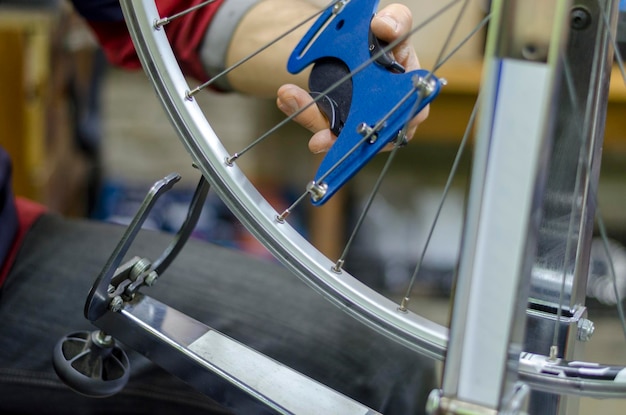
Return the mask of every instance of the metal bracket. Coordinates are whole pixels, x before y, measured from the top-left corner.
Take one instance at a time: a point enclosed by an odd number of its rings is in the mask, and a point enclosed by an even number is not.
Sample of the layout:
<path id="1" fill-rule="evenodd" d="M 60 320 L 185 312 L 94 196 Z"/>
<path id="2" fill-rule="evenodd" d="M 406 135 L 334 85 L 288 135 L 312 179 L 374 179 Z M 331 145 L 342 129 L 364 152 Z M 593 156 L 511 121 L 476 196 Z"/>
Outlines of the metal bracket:
<path id="1" fill-rule="evenodd" d="M 174 239 L 154 263 L 145 258 L 135 258 L 121 266 L 120 265 L 158 198 L 172 187 L 181 178 L 179 174 L 172 173 L 154 184 L 147 194 L 134 217 L 94 283 L 87 298 L 84 310 L 85 317 L 91 321 L 97 320 L 108 310 L 117 311 L 121 308 L 124 302 L 132 298 L 141 286 L 151 286 L 172 262 L 185 244 L 196 225 L 206 198 L 210 185 L 202 175 L 199 180 L 185 220 Z"/>

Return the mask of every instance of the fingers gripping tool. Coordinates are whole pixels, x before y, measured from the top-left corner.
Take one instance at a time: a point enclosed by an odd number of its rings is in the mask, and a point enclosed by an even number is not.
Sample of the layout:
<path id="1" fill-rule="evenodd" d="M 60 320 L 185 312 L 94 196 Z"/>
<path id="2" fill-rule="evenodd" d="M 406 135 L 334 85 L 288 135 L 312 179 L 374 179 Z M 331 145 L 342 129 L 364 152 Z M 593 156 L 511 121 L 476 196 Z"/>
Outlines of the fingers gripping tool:
<path id="1" fill-rule="evenodd" d="M 431 73 L 425 70 L 406 71 L 386 49 L 387 44 L 379 40 L 372 34 L 370 24 L 378 5 L 379 0 L 345 0 L 332 3 L 319 17 L 295 48 L 287 63 L 287 70 L 295 74 L 313 64 L 309 82 L 310 93 L 329 122 L 331 130 L 338 138 L 323 159 L 313 180 L 308 186 L 313 205 L 322 205 L 384 147 L 397 138 L 407 123 L 436 97 L 443 83 Z"/>

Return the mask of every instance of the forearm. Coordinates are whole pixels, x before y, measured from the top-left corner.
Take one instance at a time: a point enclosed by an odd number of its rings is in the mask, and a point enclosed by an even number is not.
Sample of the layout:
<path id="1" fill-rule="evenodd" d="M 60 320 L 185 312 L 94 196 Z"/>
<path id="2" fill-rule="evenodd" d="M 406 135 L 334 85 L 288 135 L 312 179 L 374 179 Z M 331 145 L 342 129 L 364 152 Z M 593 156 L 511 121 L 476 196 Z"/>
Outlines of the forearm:
<path id="1" fill-rule="evenodd" d="M 319 9 L 303 0 L 263 0 L 251 7 L 241 20 L 234 32 L 226 54 L 225 64 L 229 66 L 248 56 L 286 32 L 294 26 L 312 16 Z M 296 45 L 312 22 L 300 28 L 238 68 L 228 74 L 228 80 L 233 89 L 237 91 L 264 97 L 275 97 L 277 89 L 285 83 L 294 83 L 302 86 L 306 85 L 307 73 L 302 73 L 296 76 L 289 74 L 286 68 L 287 59 Z"/>
<path id="2" fill-rule="evenodd" d="M 304 0 L 228 0 L 213 3 L 168 25 L 167 32 L 176 56 L 185 73 L 202 81 L 218 74 L 228 67 L 257 51 L 315 13 L 317 8 Z M 280 41 L 215 83 L 218 89 L 233 90 L 260 96 L 274 96 L 279 86 L 288 82 L 305 85 L 306 75 L 293 76 L 286 71 L 286 63 L 289 55 L 306 30 L 304 26 Z M 118 0 L 102 0 L 94 1 L 72 0 L 77 9 L 87 20 L 95 32 L 109 59 L 113 64 L 127 68 L 138 68 L 140 65 L 124 23 Z M 156 0 L 162 15 L 170 15 L 198 4 L 201 0 Z M 188 30 L 189 26 L 196 30 Z"/>

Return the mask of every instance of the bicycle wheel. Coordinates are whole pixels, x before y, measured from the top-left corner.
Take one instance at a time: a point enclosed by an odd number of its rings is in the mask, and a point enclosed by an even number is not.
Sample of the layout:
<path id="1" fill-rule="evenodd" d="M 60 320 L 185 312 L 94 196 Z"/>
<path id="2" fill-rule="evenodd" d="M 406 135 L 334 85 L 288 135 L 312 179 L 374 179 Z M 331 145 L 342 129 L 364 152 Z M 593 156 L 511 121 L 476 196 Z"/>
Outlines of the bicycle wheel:
<path id="1" fill-rule="evenodd" d="M 370 326 L 423 354 L 443 360 L 447 347 L 448 329 L 411 312 L 404 301 L 399 305 L 371 289 L 347 272 L 341 259 L 328 259 L 285 219 L 291 208 L 281 212 L 277 211 L 237 164 L 244 153 L 249 153 L 249 149 L 229 149 L 228 139 L 220 137 L 212 130 L 208 117 L 194 100 L 195 88 L 191 88 L 183 76 L 169 45 L 163 27 L 173 16 L 160 16 L 152 1 L 123 2 L 127 20 L 139 54 L 146 70 L 164 104 L 167 113 L 194 161 L 234 214 L 271 252 L 294 272 L 336 305 Z M 535 358 L 531 356 L 521 365 L 522 377 L 538 387 L 561 393 L 567 393 L 577 389 L 583 394 L 610 396 L 623 394 L 626 388 L 615 382 L 603 382 L 597 379 L 563 378 L 542 370 L 540 365 L 529 364 Z M 330 15 L 334 6 L 345 6 L 344 2 L 334 2 L 328 9 Z M 526 48 L 525 53 L 541 55 L 540 51 Z M 310 185 L 304 196 L 319 190 Z M 263 140 L 276 130 L 260 135 Z M 262 140 L 253 140 L 254 147 Z"/>
<path id="2" fill-rule="evenodd" d="M 396 304 L 344 273 L 345 278 L 338 279 L 333 269 L 335 263 L 322 254 L 295 229 L 287 222 L 276 221 L 279 214 L 263 196 L 236 164 L 224 162 L 232 155 L 213 131 L 202 110 L 195 101 L 187 98 L 189 88 L 172 54 L 166 37 L 141 36 L 137 45 L 138 52 L 152 61 L 151 65 L 159 65 L 152 73 L 157 90 L 168 102 L 167 111 L 179 131 L 187 130 L 188 137 L 213 137 L 200 143 L 186 140 L 189 151 L 202 172 L 211 178 L 212 186 L 241 222 L 278 258 L 337 305 L 371 325 L 404 343 L 412 345 L 430 356 L 441 359 L 445 350 L 446 328 L 409 313 L 398 313 Z M 160 18 L 152 1 L 139 4 L 129 3 L 134 9 L 127 19 L 133 31 L 152 30 L 155 19 Z"/>

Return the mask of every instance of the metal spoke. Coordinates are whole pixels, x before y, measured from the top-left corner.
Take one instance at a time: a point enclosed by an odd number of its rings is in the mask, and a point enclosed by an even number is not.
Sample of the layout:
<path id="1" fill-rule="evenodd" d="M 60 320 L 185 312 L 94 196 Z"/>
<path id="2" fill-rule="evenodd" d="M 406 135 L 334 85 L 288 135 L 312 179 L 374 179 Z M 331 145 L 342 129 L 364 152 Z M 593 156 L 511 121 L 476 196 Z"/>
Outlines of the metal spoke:
<path id="1" fill-rule="evenodd" d="M 565 295 L 568 266 L 567 262 L 571 255 L 573 244 L 571 236 L 576 225 L 576 216 L 574 213 L 576 209 L 577 199 L 576 195 L 579 193 L 581 177 L 584 172 L 584 168 L 588 166 L 584 162 L 585 153 L 583 151 L 583 146 L 581 146 L 573 193 L 574 196 L 571 201 L 570 216 L 567 233 L 565 249 L 563 260 L 558 305 L 556 312 L 556 322 L 554 326 L 552 344 L 549 351 L 549 355 L 551 359 L 556 359 L 559 353 L 558 344 L 558 328 L 562 318 L 563 310 L 563 304 Z M 563 64 L 563 70 L 571 103 L 574 109 L 573 113 L 579 113 L 579 109 L 570 65 L 565 57 L 561 56 Z M 584 119 L 583 125 L 575 130 L 580 132 L 579 139 L 582 145 L 584 141 L 583 136 L 589 125 L 589 121 L 591 116 L 589 106 L 587 106 Z M 575 123 L 579 123 L 579 118 L 575 116 Z M 589 167 L 585 170 L 589 171 Z"/>
<path id="2" fill-rule="evenodd" d="M 191 90 L 187 91 L 186 95 L 189 99 L 200 91 L 208 87 L 221 78 L 259 54 L 297 30 L 322 13 L 325 9 L 321 9 L 293 27 L 254 52 L 246 56 L 216 75 L 206 82 L 198 86 Z M 330 7 L 342 0 L 334 0 L 326 7 Z"/>
<path id="3" fill-rule="evenodd" d="M 368 133 L 360 140 L 338 161 L 327 171 L 327 173 L 321 176 L 319 181 L 321 182 L 330 174 L 335 170 L 352 154 L 362 145 L 369 140 L 373 133 Z M 280 222 L 284 221 L 284 220 L 296 206 L 300 204 L 309 193 L 310 195 L 310 191 L 307 187 L 307 189 L 293 204 L 277 217 L 277 220 Z"/>
<path id="4" fill-rule="evenodd" d="M 442 66 L 452 57 L 475 35 L 483 28 L 487 25 L 491 18 L 491 14 L 488 14 L 475 26 L 473 30 L 469 33 L 446 55 L 441 58 L 433 68 L 433 72 L 436 72 Z"/>
<path id="5" fill-rule="evenodd" d="M 346 245 L 342 254 L 333 269 L 335 272 L 339 272 L 343 266 L 351 245 L 366 216 L 388 170 L 394 158 L 399 146 L 397 142 L 379 176 L 364 208 Z M 488 15 L 463 39 L 455 46 L 451 52 L 444 56 L 444 54 L 454 33 L 454 29 L 450 31 L 445 43 L 440 52 L 439 56 L 436 61 L 433 71 L 429 73 L 429 77 L 456 53 L 470 39 L 489 21 L 490 15 Z M 399 137 L 405 137 L 411 120 L 409 119 L 404 125 L 400 133 Z M 468 2 L 466 0 L 452 28 L 457 26 Z M 422 98 L 419 97 L 414 107 L 418 106 Z M 439 209 L 440 211 L 443 204 L 443 200 Z M 414 283 L 414 277 L 412 283 Z"/>
<path id="6" fill-rule="evenodd" d="M 286 218 L 306 197 L 309 193 L 308 189 L 307 191 L 300 195 L 296 201 L 279 215 L 276 218 L 277 222 L 282 223 L 283 223 Z"/>
<path id="7" fill-rule="evenodd" d="M 604 26 L 611 43 L 616 58 L 615 60 L 618 66 L 621 73 L 623 82 L 626 84 L 626 71 L 619 47 L 617 43 L 617 40 L 610 29 L 610 25 L 609 18 L 607 14 L 609 11 L 604 7 L 603 7 L 602 3 L 598 0 L 599 8 L 604 9 L 602 14 Z"/>
<path id="8" fill-rule="evenodd" d="M 439 67 L 441 62 L 444 57 L 444 54 L 448 47 L 464 13 L 470 0 L 464 0 L 464 1 L 449 32 L 436 60 L 435 61 L 435 68 Z"/>
<path id="9" fill-rule="evenodd" d="M 446 199 L 457 171 L 475 122 L 478 111 L 479 95 L 475 103 L 463 136 L 450 171 L 434 218 L 431 222 L 431 226 L 418 262 L 413 272 L 407 289 L 399 307 L 399 311 L 406 311 L 407 307 L 417 276 L 436 226 Z"/>
<path id="10" fill-rule="evenodd" d="M 195 11 L 208 5 L 215 2 L 217 0 L 208 0 L 201 3 L 170 16 L 164 17 L 159 19 L 155 21 L 154 26 L 157 30 L 175 20 Z"/>
<path id="11" fill-rule="evenodd" d="M 333 271 L 340 272 L 354 240 L 359 231 L 366 216 L 394 159 L 400 145 L 396 142 L 372 190 L 347 243 L 346 244 L 340 257 L 333 268 Z M 445 43 L 441 50 L 436 62 L 433 72 L 429 73 L 428 77 L 432 76 L 435 70 L 439 69 L 448 60 L 489 21 L 490 16 L 486 16 L 479 24 L 455 46 L 451 52 L 446 55 L 443 54 L 447 48 L 454 33 L 454 29 L 450 31 Z M 416 87 L 411 92 L 404 97 L 389 113 L 372 128 L 372 133 L 368 134 L 365 138 L 358 143 L 325 174 L 320 179 L 321 182 L 341 164 L 359 147 L 386 122 L 389 117 L 394 114 L 403 103 L 415 93 Z M 298 204 L 302 201 L 308 192 L 305 192 L 291 207 L 278 217 L 281 220 Z M 405 137 L 409 127 L 411 119 L 408 119 L 399 134 L 398 139 Z M 460 19 L 468 3 L 466 0 L 462 8 L 457 17 L 453 28 L 457 26 Z M 414 113 L 419 106 L 423 98 L 420 91 L 419 96 L 410 113 Z"/>
<path id="12" fill-rule="evenodd" d="M 138 1 L 125 0 L 123 4 L 130 10 L 137 4 L 141 12 L 134 14 L 127 10 L 127 15 L 142 19 L 127 18 L 132 29 L 130 33 L 141 32 L 140 40 L 149 37 L 148 42 L 136 42 L 138 53 L 143 56 L 144 65 L 168 110 L 168 115 L 179 131 L 192 156 L 200 163 L 204 174 L 214 179 L 216 189 L 227 205 L 246 227 L 296 274 L 309 282 L 330 300 L 381 332 L 415 349 L 436 357 L 444 357 L 449 333 L 441 326 L 422 323 L 421 317 L 411 312 L 398 312 L 397 304 L 373 293 L 359 282 L 345 274 L 338 278 L 330 269 L 333 265 L 323 253 L 319 252 L 288 223 L 278 226 L 295 206 L 307 197 L 308 191 L 280 216 L 256 186 L 251 183 L 247 174 L 237 167 L 227 167 L 223 162 L 230 164 L 252 147 L 248 147 L 233 156 L 224 149 L 225 141 L 205 125 L 202 112 L 194 102 L 184 100 L 184 92 L 191 89 L 176 68 L 163 65 L 164 61 L 172 62 L 174 58 L 166 44 L 165 30 L 154 30 L 155 22 L 158 28 L 185 14 L 174 15 L 162 21 L 153 2 L 148 0 L 149 7 Z M 522 364 L 520 378 L 545 391 L 584 393 L 592 394 L 623 389 L 622 385 L 613 385 L 606 381 L 564 378 L 543 373 L 539 365 L 530 366 Z M 583 149 L 580 154 L 573 151 L 572 164 L 577 164 L 578 171 L 597 167 L 589 159 L 595 150 Z M 465 39 L 449 53 L 451 33 L 441 51 L 433 70 L 428 76 L 432 76 L 466 41 Z M 368 203 L 376 196 L 377 190 L 398 150 L 397 141 L 378 179 Z M 477 112 L 474 108 L 452 169 L 456 170 Z M 291 121 L 317 100 L 313 100 L 307 107 L 292 115 L 262 137 L 266 137 L 281 126 Z M 387 53 L 416 31 L 412 30 L 410 34 L 384 48 L 377 56 Z M 614 45 L 623 77 L 626 84 L 626 72 L 618 50 Z M 584 188 L 585 181 L 579 185 L 584 196 L 595 193 L 595 188 Z M 576 124 L 595 124 L 582 115 L 582 107 Z M 488 15 L 466 39 L 479 31 L 490 20 Z M 444 193 L 448 193 L 453 175 L 451 171 Z M 593 125 L 587 125 L 581 132 L 586 135 Z M 441 10 L 442 11 L 462 0 L 455 0 Z M 349 80 L 355 71 L 337 83 Z M 168 75 L 159 80 L 154 74 Z M 410 127 L 405 123 L 401 131 L 405 131 Z M 411 288 L 417 274 L 417 267 L 411 283 Z M 491 332 L 497 336 L 504 330 Z M 214 2 L 209 0 L 198 7 Z M 579 98 L 582 106 L 586 98 Z M 565 262 L 572 262 L 567 254 Z M 454 368 L 453 360 L 447 367 Z M 410 289 L 406 296 L 407 302 L 410 295 Z M 420 263 L 424 259 L 425 246 Z M 493 354 L 485 353 L 490 359 Z M 183 13 L 191 13 L 191 8 Z"/>
<path id="13" fill-rule="evenodd" d="M 361 64 L 350 73 L 342 77 L 319 94 L 312 101 L 289 116 L 256 139 L 246 147 L 227 158 L 226 163 L 230 165 L 237 159 L 259 144 L 283 126 L 289 122 L 322 99 L 331 92 L 347 81 L 355 74 L 360 72 L 385 54 L 389 52 L 398 45 L 406 40 L 414 34 L 425 27 L 436 19 L 461 0 L 452 0 L 403 36 L 390 43 Z"/>
<path id="14" fill-rule="evenodd" d="M 370 140 L 371 138 L 397 110 L 407 100 L 418 90 L 416 86 L 410 90 L 411 91 L 404 96 L 402 100 L 398 103 L 367 133 L 331 167 L 328 170 L 324 175 L 320 176 L 319 181 L 321 183 L 346 160 L 362 145 Z M 305 196 L 311 192 L 308 190 L 300 196 L 292 205 L 277 217 L 278 222 L 282 222 L 286 217 L 305 197 Z M 414 106 L 418 107 L 422 99 L 421 94 L 420 94 Z M 400 133 L 404 133 L 404 130 Z"/>
<path id="15" fill-rule="evenodd" d="M 570 258 L 574 244 L 570 236 L 574 232 L 574 228 L 576 224 L 575 212 L 577 201 L 576 195 L 578 195 L 581 185 L 581 177 L 586 173 L 591 172 L 591 159 L 585 151 L 585 147 L 581 145 L 581 151 L 579 155 L 579 162 L 576 174 L 574 192 L 574 197 L 571 204 L 570 217 L 567 234 L 568 235 L 565 250 L 561 279 L 561 285 L 559 295 L 559 300 L 556 315 L 556 322 L 554 327 L 552 343 L 549 353 L 551 359 L 556 359 L 559 353 L 558 346 L 558 328 L 562 319 L 564 298 L 565 296 L 567 272 L 568 268 L 566 262 Z M 598 5 L 600 9 L 602 17 L 602 24 L 617 57 L 617 61 L 626 83 L 626 78 L 623 65 L 615 37 L 610 29 L 610 23 L 607 15 L 608 9 L 598 0 Z M 573 112 L 577 114 L 579 109 L 576 97 L 577 95 L 574 89 L 571 68 L 567 60 L 562 57 L 565 77 L 567 84 L 571 103 L 573 107 Z M 584 134 L 588 133 L 592 117 L 591 106 L 587 104 L 583 124 L 577 131 L 581 131 L 579 138 L 582 144 L 584 141 Z M 608 259 L 611 267 L 613 267 L 613 263 L 610 252 L 608 249 L 608 242 L 603 238 Z M 620 319 L 626 331 L 626 322 L 623 318 L 623 311 L 620 311 L 621 303 L 617 307 L 620 312 Z M 598 210 L 596 214 L 601 232 L 603 227 L 602 220 Z M 597 76 L 597 68 L 594 68 L 592 79 Z M 579 121 L 579 117 L 574 117 L 576 123 Z M 589 99 L 593 99 L 590 94 Z"/>
<path id="16" fill-rule="evenodd" d="M 596 219 L 598 228 L 605 252 L 609 267 L 609 271 L 611 279 L 620 323 L 625 338 L 626 340 L 626 318 L 623 305 L 620 296 L 617 284 L 617 276 L 612 255 L 610 250 L 607 230 L 599 207 L 596 207 Z M 615 37 L 610 29 L 610 25 L 607 8 L 598 0 L 598 4 L 602 11 L 603 25 L 608 36 L 615 55 L 615 61 L 619 68 L 624 83 L 626 84 L 626 72 L 623 59 Z"/>
<path id="17" fill-rule="evenodd" d="M 624 309 L 617 285 L 617 275 L 615 269 L 614 262 L 610 251 L 607 231 L 598 207 L 596 218 L 598 223 L 598 227 L 609 266 L 610 277 L 611 277 L 616 304 L 617 309 L 620 322 L 625 339 L 626 339 L 626 319 Z"/>
<path id="18" fill-rule="evenodd" d="M 320 177 L 319 181 L 321 182 L 335 170 L 352 154 L 364 143 L 369 141 L 384 125 L 389 118 L 394 115 L 397 110 L 412 96 L 418 91 L 418 87 L 414 86 L 387 114 L 372 127 L 371 131 L 367 132 L 364 137 L 333 165 L 325 174 Z M 423 98 L 420 94 L 414 106 L 418 107 Z"/>
<path id="19" fill-rule="evenodd" d="M 384 178 L 389 170 L 398 151 L 406 141 L 406 136 L 402 131 L 394 143 L 394 146 L 388 157 L 382 170 L 378 177 L 358 220 L 345 247 L 340 257 L 333 268 L 334 272 L 340 273 L 353 242 L 360 229 L 373 201 L 377 195 Z"/>

